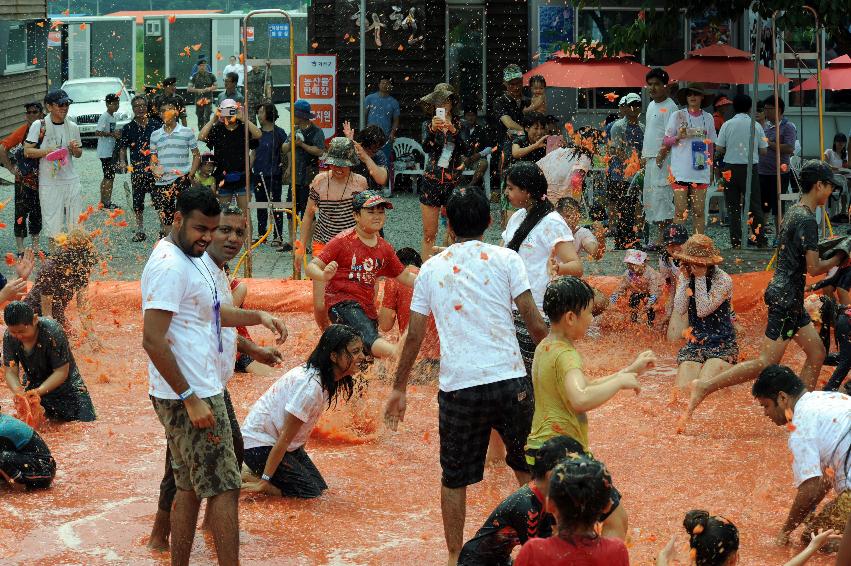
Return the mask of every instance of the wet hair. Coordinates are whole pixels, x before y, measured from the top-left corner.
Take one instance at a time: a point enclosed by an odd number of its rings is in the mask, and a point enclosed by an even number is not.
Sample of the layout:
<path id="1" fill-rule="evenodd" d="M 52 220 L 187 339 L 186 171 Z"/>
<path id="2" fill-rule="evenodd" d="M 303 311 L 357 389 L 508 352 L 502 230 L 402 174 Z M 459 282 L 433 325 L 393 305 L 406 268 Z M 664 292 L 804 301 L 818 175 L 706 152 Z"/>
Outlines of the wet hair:
<path id="1" fill-rule="evenodd" d="M 391 83 L 394 82 L 393 76 L 392 75 L 388 73 L 383 73 L 385 74 L 380 74 L 378 80 L 379 83 L 384 80 L 387 80 L 391 82 Z"/>
<path id="2" fill-rule="evenodd" d="M 173 97 L 165 97 L 159 101 L 159 109 L 160 111 L 167 106 L 171 106 L 176 109 L 179 108 L 179 104 L 177 100 Z"/>
<path id="3" fill-rule="evenodd" d="M 690 537 L 689 544 L 693 552 L 696 566 L 723 566 L 727 561 L 739 549 L 739 537 L 738 530 L 733 523 L 720 516 L 710 516 L 708 512 L 703 510 L 692 510 L 685 514 L 683 525 Z"/>
<path id="4" fill-rule="evenodd" d="M 559 322 L 566 313 L 572 312 L 578 316 L 582 311 L 592 304 L 594 297 L 594 290 L 583 280 L 573 276 L 562 276 L 551 281 L 546 288 L 543 300 L 543 311 L 551 322 Z"/>
<path id="5" fill-rule="evenodd" d="M 529 128 L 536 124 L 546 128 L 547 122 L 547 116 L 541 113 L 537 112 L 529 112 L 524 116 L 522 120 L 522 124 L 524 128 Z"/>
<path id="6" fill-rule="evenodd" d="M 136 102 L 141 100 L 143 102 L 147 105 L 148 101 L 146 96 L 142 94 L 136 94 L 131 100 L 131 105 L 135 104 Z"/>
<path id="7" fill-rule="evenodd" d="M 356 134 L 355 138 L 364 148 L 381 148 L 386 144 L 387 138 L 380 126 L 374 124 L 364 128 Z"/>
<path id="8" fill-rule="evenodd" d="M 843 149 L 839 156 L 844 162 L 847 158 L 848 153 L 847 140 L 847 136 L 843 133 L 840 132 L 835 134 L 833 141 L 832 149 L 836 152 L 836 144 L 844 142 L 847 145 Z"/>
<path id="9" fill-rule="evenodd" d="M 619 113 L 611 113 L 606 116 L 606 117 L 604 121 L 604 125 L 608 125 L 614 122 L 619 119 L 621 117 Z"/>
<path id="10" fill-rule="evenodd" d="M 478 115 L 478 106 L 474 104 L 466 104 L 463 108 L 463 112 L 464 114 L 471 113 Z"/>
<path id="11" fill-rule="evenodd" d="M 567 196 L 569 197 L 563 197 L 559 199 L 556 205 L 556 210 L 562 215 L 568 212 L 568 211 L 577 213 L 581 212 L 581 204 L 575 198 Z"/>
<path id="12" fill-rule="evenodd" d="M 264 109 L 264 114 L 267 120 L 274 122 L 279 118 L 279 114 L 275 104 L 270 102 L 265 102 L 258 107 Z"/>
<path id="13" fill-rule="evenodd" d="M 577 440 L 565 435 L 559 435 L 549 439 L 541 445 L 535 454 L 535 462 L 531 469 L 532 477 L 537 480 L 541 480 L 545 478 L 547 473 L 553 469 L 561 460 L 573 456 L 573 457 L 586 454 L 583 447 Z"/>
<path id="14" fill-rule="evenodd" d="M 735 113 L 746 113 L 750 111 L 752 107 L 752 101 L 751 97 L 745 94 L 737 94 L 733 100 L 733 107 Z"/>
<path id="15" fill-rule="evenodd" d="M 836 324 L 837 319 L 842 311 L 839 306 L 831 297 L 824 295 L 820 295 L 819 299 L 821 303 L 820 311 L 821 327 L 818 332 L 827 353 L 830 349 L 830 344 L 831 330 Z M 839 346 L 838 336 L 836 341 L 837 349 Z"/>
<path id="16" fill-rule="evenodd" d="M 408 247 L 399 249 L 396 253 L 397 257 L 402 264 L 406 266 L 412 265 L 418 268 L 422 266 L 422 259 L 419 253 L 415 249 Z"/>
<path id="17" fill-rule="evenodd" d="M 779 97 L 777 100 L 777 107 L 782 115 L 785 111 L 785 104 L 783 98 Z M 768 106 L 775 107 L 774 99 L 774 94 L 764 99 L 764 106 Z"/>
<path id="18" fill-rule="evenodd" d="M 547 86 L 545 78 L 541 75 L 533 75 L 529 80 L 529 85 L 530 89 L 535 83 L 538 83 L 545 87 Z"/>
<path id="19" fill-rule="evenodd" d="M 551 477 L 548 497 L 555 505 L 559 512 L 558 525 L 560 533 L 570 534 L 574 530 L 586 528 L 596 523 L 611 501 L 612 484 L 610 476 L 604 464 L 587 455 L 581 455 L 564 459 L 553 468 Z"/>
<path id="20" fill-rule="evenodd" d="M 244 211 L 237 205 L 232 203 L 227 205 L 221 210 L 221 214 L 225 216 L 244 216 Z"/>
<path id="21" fill-rule="evenodd" d="M 230 81 L 234 83 L 238 83 L 239 77 L 237 73 L 235 72 L 230 72 L 225 75 L 225 79 Z"/>
<path id="22" fill-rule="evenodd" d="M 180 192 L 177 198 L 177 210 L 180 211 L 184 218 L 188 218 L 192 212 L 196 210 L 209 217 L 219 216 L 221 212 L 221 207 L 217 198 L 207 187 L 190 187 Z"/>
<path id="23" fill-rule="evenodd" d="M 659 80 L 663 85 L 667 85 L 669 82 L 669 74 L 662 67 L 658 67 L 650 70 L 645 76 L 645 81 L 649 83 L 649 80 L 654 78 Z"/>
<path id="24" fill-rule="evenodd" d="M 55 255 L 47 262 L 55 262 L 64 267 L 60 268 L 65 274 L 66 279 L 64 283 L 67 285 L 83 287 L 87 284 L 92 270 L 98 260 L 99 255 L 88 233 L 81 229 L 75 228 L 68 233 L 64 244 L 58 246 Z M 36 280 L 42 277 L 42 272 L 46 278 L 50 272 L 42 270 Z"/>
<path id="25" fill-rule="evenodd" d="M 779 393 L 783 392 L 792 397 L 797 397 L 805 391 L 805 387 L 803 383 L 793 371 L 787 366 L 778 364 L 774 364 L 765 368 L 759 375 L 752 387 L 752 396 L 756 398 L 764 398 L 772 400 L 776 403 Z"/>
<path id="26" fill-rule="evenodd" d="M 449 225 L 456 236 L 462 238 L 473 238 L 483 235 L 490 223 L 491 219 L 490 205 L 483 192 L 479 190 L 462 187 L 455 189 L 448 200 L 446 207 L 447 218 Z"/>
<path id="27" fill-rule="evenodd" d="M 506 175 L 506 179 L 522 190 L 526 191 L 534 204 L 515 232 L 507 247 L 517 252 L 523 242 L 536 225 L 553 210 L 552 204 L 546 197 L 548 187 L 546 177 L 538 165 L 532 162 L 520 161 L 511 166 Z"/>
<path id="28" fill-rule="evenodd" d="M 765 101 L 760 99 L 757 103 L 756 108 L 756 112 L 764 112 L 765 105 Z"/>
<path id="29" fill-rule="evenodd" d="M 35 313 L 32 307 L 28 304 L 22 301 L 12 301 L 4 308 L 4 321 L 7 326 L 20 325 L 32 325 Z"/>
<path id="30" fill-rule="evenodd" d="M 552 124 L 558 124 L 560 121 L 559 117 L 551 114 L 546 116 L 546 125 L 548 126 Z"/>
<path id="31" fill-rule="evenodd" d="M 355 340 L 362 340 L 361 336 L 354 328 L 340 324 L 331 324 L 322 334 L 317 345 L 311 353 L 305 365 L 306 367 L 318 370 L 322 389 L 328 393 L 328 407 L 336 403 L 338 395 L 343 395 L 346 401 L 351 398 L 353 391 L 353 376 L 346 376 L 337 382 L 334 372 L 334 363 L 331 358 L 332 353 L 339 355 L 349 355 L 348 346 Z"/>

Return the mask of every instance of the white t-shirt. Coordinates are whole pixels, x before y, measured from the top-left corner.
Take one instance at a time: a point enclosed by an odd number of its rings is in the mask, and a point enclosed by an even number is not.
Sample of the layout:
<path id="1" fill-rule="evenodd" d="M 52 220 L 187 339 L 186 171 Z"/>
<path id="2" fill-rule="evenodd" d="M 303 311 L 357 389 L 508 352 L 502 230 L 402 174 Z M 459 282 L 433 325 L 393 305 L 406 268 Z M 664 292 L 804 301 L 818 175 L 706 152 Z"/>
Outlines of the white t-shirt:
<path id="1" fill-rule="evenodd" d="M 829 165 L 833 167 L 840 168 L 843 166 L 843 162 L 842 157 L 831 148 L 828 148 L 824 154 L 825 160 Z"/>
<path id="2" fill-rule="evenodd" d="M 663 103 L 650 102 L 647 108 L 645 116 L 646 121 L 641 156 L 644 158 L 656 157 L 663 144 L 663 140 L 668 121 L 671 115 L 677 111 L 678 107 L 675 101 L 668 97 Z"/>
<path id="3" fill-rule="evenodd" d="M 712 145 L 706 143 L 707 138 L 713 145 L 717 139 L 713 116 L 705 111 L 701 111 L 701 116 L 693 116 L 685 108 L 670 114 L 666 130 L 666 136 L 676 136 L 684 123 L 690 135 L 678 141 L 671 149 L 671 168 L 674 178 L 678 181 L 706 184 L 710 183 L 712 167 L 707 162 L 703 169 L 694 169 L 693 164 L 693 142 L 700 142 L 706 144 L 706 161 L 713 155 L 710 151 Z"/>
<path id="4" fill-rule="evenodd" d="M 525 266 L 519 255 L 515 251 L 477 241 L 469 241 L 453 245 L 424 263 L 416 280 L 410 311 L 426 316 L 434 314 L 441 346 L 439 389 L 447 392 L 524 376 L 525 370 L 515 332 L 512 312 L 514 299 L 530 288 Z"/>
<path id="5" fill-rule="evenodd" d="M 144 268 L 141 281 L 142 310 L 154 309 L 172 312 L 173 316 L 166 337 L 182 373 L 195 394 L 201 399 L 222 393 L 219 344 L 213 313 L 214 298 L 216 294 L 215 275 L 200 258 L 190 258 L 174 244 L 162 239 L 153 250 Z M 150 396 L 163 399 L 178 399 L 178 392 L 174 392 L 150 360 L 148 370 Z"/>
<path id="6" fill-rule="evenodd" d="M 244 78 L 244 66 L 238 63 L 231 65 L 229 64 L 224 67 L 223 72 L 223 78 L 230 72 L 235 72 L 238 76 L 238 86 L 243 86 Z M 252 67 L 250 65 L 248 68 L 250 72 Z"/>
<path id="7" fill-rule="evenodd" d="M 34 121 L 31 125 L 26 138 L 27 143 L 38 143 L 41 128 L 44 124 L 45 135 L 39 147 L 43 149 L 68 147 L 71 139 L 81 143 L 80 133 L 77 124 L 67 118 L 63 124 L 54 124 L 48 114 L 47 119 Z M 64 182 L 78 180 L 79 176 L 75 169 L 73 158 L 70 154 L 67 164 L 60 166 L 43 158 L 39 160 L 39 185 L 48 184 L 52 181 Z"/>
<path id="8" fill-rule="evenodd" d="M 717 145 L 726 149 L 722 160 L 728 164 L 757 164 L 759 160 L 758 150 L 769 146 L 763 128 L 758 122 L 754 122 L 754 126 L 752 130 L 750 116 L 746 113 L 739 113 L 721 126 L 718 136 Z M 746 158 L 751 132 L 754 140 L 753 152 L 750 161 Z"/>
<path id="9" fill-rule="evenodd" d="M 287 448 L 288 453 L 304 446 L 328 402 L 328 394 L 321 388 L 321 379 L 318 370 L 301 365 L 292 369 L 279 378 L 252 406 L 241 428 L 245 449 L 267 446 L 274 446 L 280 436 L 287 413 L 293 415 L 304 423 Z"/>
<path id="10" fill-rule="evenodd" d="M 793 456 L 792 466 L 795 486 L 800 486 L 805 480 L 823 475 L 828 468 L 833 469 L 835 490 L 838 494 L 851 487 L 845 463 L 851 444 L 851 397 L 840 393 L 816 391 L 805 393 L 796 403 L 792 420 L 794 428 L 788 439 L 788 446 Z"/>
<path id="11" fill-rule="evenodd" d="M 222 351 L 220 355 L 219 371 L 221 378 L 222 386 L 226 387 L 229 380 L 233 377 L 237 346 L 237 332 L 235 327 L 221 327 L 222 343 Z M 218 267 L 206 251 L 201 259 L 215 278 L 218 297 L 222 306 L 233 306 L 233 300 L 228 279 L 223 270 Z"/>
<path id="12" fill-rule="evenodd" d="M 573 196 L 574 189 L 571 185 L 572 178 L 577 171 L 583 171 L 588 172 L 592 167 L 592 162 L 585 154 L 576 154 L 572 148 L 557 148 L 539 160 L 537 164 L 545 175 L 548 184 L 547 197 L 551 202 L 555 203 L 561 198 L 568 196 Z"/>
<path id="13" fill-rule="evenodd" d="M 99 159 L 107 159 L 112 158 L 116 143 L 116 139 L 112 137 L 97 137 L 97 155 Z M 97 126 L 97 131 L 102 132 L 107 132 L 111 133 L 115 132 L 117 122 L 114 116 L 104 111 L 99 118 Z"/>
<path id="14" fill-rule="evenodd" d="M 521 244 L 518 252 L 526 267 L 532 294 L 535 302 L 539 310 L 543 310 L 543 297 L 550 278 L 548 271 L 548 261 L 555 246 L 561 242 L 573 242 L 574 238 L 572 232 L 561 215 L 557 211 L 552 211 L 539 222 L 530 232 Z M 501 236 L 506 247 L 527 215 L 527 210 L 523 207 L 511 216 L 504 231 Z"/>
<path id="15" fill-rule="evenodd" d="M 573 234 L 573 240 L 577 255 L 587 254 L 585 247 L 586 244 L 599 243 L 596 237 L 591 230 L 586 227 L 579 227 Z"/>

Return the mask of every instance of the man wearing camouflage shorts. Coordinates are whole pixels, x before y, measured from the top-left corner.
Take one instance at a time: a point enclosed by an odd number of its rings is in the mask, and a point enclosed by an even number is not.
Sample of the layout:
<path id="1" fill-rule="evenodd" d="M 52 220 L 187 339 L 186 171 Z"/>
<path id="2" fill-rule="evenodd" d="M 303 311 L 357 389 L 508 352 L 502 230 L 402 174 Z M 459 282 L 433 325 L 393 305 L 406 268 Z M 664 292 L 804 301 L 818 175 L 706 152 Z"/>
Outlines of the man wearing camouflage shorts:
<path id="1" fill-rule="evenodd" d="M 177 198 L 177 208 L 171 233 L 154 248 L 142 274 L 143 346 L 149 356 L 149 393 L 156 413 L 165 430 L 177 492 L 171 518 L 171 556 L 173 565 L 188 565 L 201 499 L 207 499 L 207 518 L 214 541 L 219 564 L 238 564 L 238 499 L 241 482 L 223 391 L 219 360 L 224 349 L 221 327 L 262 324 L 277 334 L 281 343 L 287 334 L 284 323 L 266 313 L 238 309 L 221 303 L 215 273 L 200 259 L 220 221 L 220 207 L 214 194 L 204 187 L 185 189 Z M 150 541 L 161 546 L 165 541 Z"/>

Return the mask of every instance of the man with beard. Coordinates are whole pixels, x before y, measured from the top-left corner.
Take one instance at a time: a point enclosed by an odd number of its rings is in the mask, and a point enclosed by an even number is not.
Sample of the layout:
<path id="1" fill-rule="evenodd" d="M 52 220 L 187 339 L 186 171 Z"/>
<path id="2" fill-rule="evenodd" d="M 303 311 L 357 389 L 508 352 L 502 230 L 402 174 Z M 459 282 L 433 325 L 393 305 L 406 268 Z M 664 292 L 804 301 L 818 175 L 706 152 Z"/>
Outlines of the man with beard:
<path id="1" fill-rule="evenodd" d="M 214 195 L 206 188 L 191 188 L 179 193 L 172 232 L 154 248 L 142 274 L 143 346 L 149 357 L 149 393 L 156 413 L 166 432 L 177 493 L 170 519 L 172 565 L 188 565 L 200 501 L 207 498 L 207 517 L 220 564 L 238 564 L 238 498 L 241 481 L 223 390 L 220 359 L 224 351 L 222 327 L 261 324 L 276 333 L 279 345 L 287 337 L 284 322 L 264 312 L 243 310 L 222 304 L 215 275 L 201 258 L 220 223 L 220 207 Z"/>

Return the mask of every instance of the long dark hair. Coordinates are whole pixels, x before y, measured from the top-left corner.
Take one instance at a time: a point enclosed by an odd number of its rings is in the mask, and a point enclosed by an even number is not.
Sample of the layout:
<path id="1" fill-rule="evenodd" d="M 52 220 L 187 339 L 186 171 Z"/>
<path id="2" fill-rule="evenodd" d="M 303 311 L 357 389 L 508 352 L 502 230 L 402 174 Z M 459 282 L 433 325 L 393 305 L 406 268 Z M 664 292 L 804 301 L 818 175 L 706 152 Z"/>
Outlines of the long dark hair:
<path id="1" fill-rule="evenodd" d="M 823 295 L 819 297 L 822 303 L 820 308 L 821 322 L 821 326 L 819 334 L 824 345 L 826 353 L 830 351 L 830 346 L 831 330 L 836 324 L 839 315 L 842 309 L 832 298 Z M 837 339 L 837 349 L 839 346 Z"/>
<path id="2" fill-rule="evenodd" d="M 546 215 L 553 211 L 553 207 L 550 201 L 546 198 L 547 190 L 547 181 L 541 169 L 534 163 L 521 161 L 511 166 L 508 171 L 507 178 L 511 183 L 528 193 L 530 198 L 534 203 L 530 210 L 517 229 L 507 247 L 515 251 L 519 251 L 520 246 L 531 231 Z"/>
<path id="3" fill-rule="evenodd" d="M 847 136 L 843 133 L 839 133 L 835 134 L 832 147 L 833 150 L 844 162 L 847 158 L 848 153 L 847 140 Z M 845 142 L 846 144 L 841 153 L 837 152 L 836 145 L 839 142 Z"/>
<path id="4" fill-rule="evenodd" d="M 590 456 L 583 454 L 575 457 L 571 456 L 560 461 L 553 469 L 550 484 L 549 497 L 559 511 L 558 528 L 560 537 L 571 538 L 578 535 L 585 539 L 586 535 L 575 532 L 595 523 L 611 501 L 612 484 L 610 475 L 604 465 Z"/>
<path id="5" fill-rule="evenodd" d="M 331 358 L 332 353 L 349 357 L 348 346 L 355 340 L 361 340 L 360 334 L 354 329 L 348 326 L 339 324 L 333 324 L 324 331 L 317 345 L 308 358 L 306 367 L 315 369 L 320 373 L 321 388 L 329 394 L 328 406 L 336 405 L 338 395 L 342 394 L 346 401 L 353 395 L 353 378 L 349 375 L 338 381 L 335 377 L 334 370 L 334 363 Z"/>
<path id="6" fill-rule="evenodd" d="M 720 566 L 726 563 L 730 556 L 739 549 L 739 535 L 736 526 L 725 518 L 717 516 L 712 516 L 705 510 L 692 510 L 687 513 L 682 524 L 690 537 L 689 545 L 694 551 L 695 565 L 700 566 Z"/>

